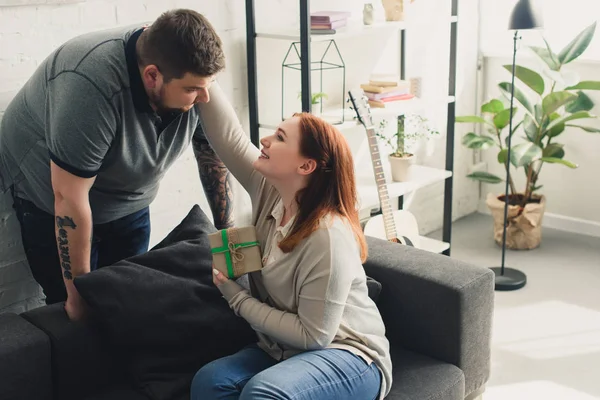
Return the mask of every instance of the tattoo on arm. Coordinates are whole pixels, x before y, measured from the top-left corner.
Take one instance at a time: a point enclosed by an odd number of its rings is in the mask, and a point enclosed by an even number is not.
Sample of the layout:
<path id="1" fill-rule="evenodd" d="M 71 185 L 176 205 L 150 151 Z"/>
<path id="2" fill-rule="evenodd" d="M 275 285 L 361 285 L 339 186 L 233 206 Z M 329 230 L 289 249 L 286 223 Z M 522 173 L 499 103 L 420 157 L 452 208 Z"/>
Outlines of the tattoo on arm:
<path id="1" fill-rule="evenodd" d="M 64 271 L 63 274 L 65 279 L 72 280 L 73 278 L 71 270 L 71 263 L 69 251 L 68 233 L 65 228 L 70 228 L 75 230 L 77 227 L 72 218 L 67 216 L 64 217 L 56 216 L 56 224 L 59 229 L 58 234 L 57 243 L 58 241 L 59 256 L 61 261 L 61 265 Z"/>
<path id="2" fill-rule="evenodd" d="M 231 175 L 223 163 L 218 157 L 206 139 L 202 139 L 194 138 L 192 142 L 193 148 L 199 171 L 200 178 L 215 221 L 215 225 L 217 229 L 224 229 L 233 226 L 234 222 L 233 203 L 233 195 L 231 187 Z"/>

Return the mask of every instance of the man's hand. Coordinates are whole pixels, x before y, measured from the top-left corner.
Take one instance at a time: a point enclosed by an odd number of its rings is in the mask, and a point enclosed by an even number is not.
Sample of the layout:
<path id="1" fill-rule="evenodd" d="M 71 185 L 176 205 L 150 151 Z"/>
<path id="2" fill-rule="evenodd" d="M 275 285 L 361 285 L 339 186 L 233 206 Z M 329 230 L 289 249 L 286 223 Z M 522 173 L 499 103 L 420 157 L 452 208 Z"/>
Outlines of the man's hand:
<path id="1" fill-rule="evenodd" d="M 64 307 L 67 314 L 70 320 L 74 321 L 78 321 L 82 320 L 86 317 L 87 313 L 88 306 L 78 292 L 74 287 L 70 292 Z"/>

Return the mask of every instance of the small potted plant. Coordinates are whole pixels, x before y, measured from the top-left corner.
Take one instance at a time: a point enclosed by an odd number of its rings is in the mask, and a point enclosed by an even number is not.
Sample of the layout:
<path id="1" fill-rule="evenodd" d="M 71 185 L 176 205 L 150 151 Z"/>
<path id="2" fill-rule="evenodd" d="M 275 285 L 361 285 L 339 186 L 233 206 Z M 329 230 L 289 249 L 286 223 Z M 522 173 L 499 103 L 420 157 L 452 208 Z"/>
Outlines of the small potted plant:
<path id="1" fill-rule="evenodd" d="M 407 151 L 407 146 L 408 142 L 423 138 L 429 138 L 440 133 L 431 127 L 428 120 L 422 116 L 417 114 L 398 115 L 395 133 L 389 137 L 383 133 L 387 125 L 387 120 L 382 120 L 376 133 L 376 136 L 384 141 L 392 150 L 388 157 L 390 164 L 392 176 L 392 180 L 398 182 L 404 182 L 410 180 L 412 167 L 415 164 L 416 158 L 414 154 Z"/>
<path id="2" fill-rule="evenodd" d="M 322 112 L 322 99 L 327 99 L 328 97 L 327 93 L 321 92 L 316 92 L 318 93 L 313 93 L 311 96 L 311 103 L 313 106 L 317 105 L 321 105 L 317 111 L 317 107 L 313 107 L 312 112 L 312 114 L 319 116 Z M 302 98 L 302 94 L 303 93 L 299 92 L 298 96 L 298 100 Z"/>

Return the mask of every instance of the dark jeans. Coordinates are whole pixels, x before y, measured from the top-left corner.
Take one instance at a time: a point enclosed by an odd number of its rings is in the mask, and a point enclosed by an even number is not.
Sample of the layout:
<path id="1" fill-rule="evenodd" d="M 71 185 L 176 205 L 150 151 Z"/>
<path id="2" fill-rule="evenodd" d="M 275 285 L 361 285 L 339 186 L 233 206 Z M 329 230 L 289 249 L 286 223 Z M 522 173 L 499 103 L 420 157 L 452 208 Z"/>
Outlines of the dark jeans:
<path id="1" fill-rule="evenodd" d="M 41 286 L 46 297 L 46 304 L 51 304 L 67 300 L 67 295 L 62 276 L 57 247 L 57 242 L 55 234 L 55 220 L 54 216 L 42 211 L 29 201 L 16 197 L 14 201 L 14 207 L 21 226 L 21 233 L 23 245 L 30 268 L 34 278 Z M 109 223 L 94 225 L 90 264 L 92 270 L 113 264 L 118 261 L 148 251 L 150 229 L 149 208 L 147 207 L 139 211 Z"/>

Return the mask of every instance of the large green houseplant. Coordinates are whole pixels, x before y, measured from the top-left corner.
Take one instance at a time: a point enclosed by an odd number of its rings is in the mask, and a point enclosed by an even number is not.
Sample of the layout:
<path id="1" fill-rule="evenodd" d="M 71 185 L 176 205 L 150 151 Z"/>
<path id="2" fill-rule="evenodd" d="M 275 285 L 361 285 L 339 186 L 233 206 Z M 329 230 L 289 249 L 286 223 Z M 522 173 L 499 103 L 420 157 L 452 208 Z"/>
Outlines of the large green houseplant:
<path id="1" fill-rule="evenodd" d="M 600 90 L 600 81 L 580 81 L 574 73 L 563 71 L 563 67 L 580 57 L 589 45 L 595 33 L 596 22 L 583 30 L 557 55 L 545 39 L 546 47 L 529 47 L 548 67 L 541 73 L 519 65 L 515 66 L 515 77 L 530 89 L 534 97 L 528 96 L 515 85 L 514 97 L 521 107 L 513 107 L 513 129 L 511 135 L 522 132 L 523 141 L 512 146 L 510 160 L 507 160 L 507 142 L 510 111 L 500 99 L 494 99 L 482 105 L 480 116 L 457 116 L 456 122 L 482 124 L 485 129 L 481 134 L 470 132 L 463 137 L 462 143 L 469 148 L 483 150 L 494 147 L 498 150 L 497 161 L 515 170 L 522 170 L 527 180 L 523 188 L 517 188 L 511 177 L 509 181 L 510 190 L 509 201 L 509 218 L 507 232 L 507 247 L 515 249 L 536 248 L 541 240 L 541 223 L 545 206 L 545 197 L 537 192 L 543 187 L 538 183 L 544 163 L 560 164 L 570 168 L 577 168 L 577 164 L 566 159 L 564 145 L 560 143 L 561 135 L 568 134 L 569 128 L 575 128 L 594 133 L 600 133 L 600 129 L 575 122 L 582 119 L 598 119 L 589 112 L 594 106 L 593 101 L 585 94 L 584 90 Z M 489 195 L 487 203 L 494 215 L 496 243 L 501 243 L 503 224 L 504 194 L 499 196 Z M 476 172 L 467 176 L 476 180 L 489 183 L 505 182 L 503 178 L 487 172 Z M 498 87 L 506 97 L 510 97 L 511 83 L 501 82 Z M 512 72 L 512 65 L 504 65 L 505 70 Z"/>

